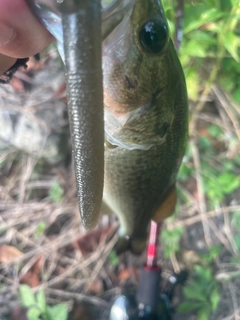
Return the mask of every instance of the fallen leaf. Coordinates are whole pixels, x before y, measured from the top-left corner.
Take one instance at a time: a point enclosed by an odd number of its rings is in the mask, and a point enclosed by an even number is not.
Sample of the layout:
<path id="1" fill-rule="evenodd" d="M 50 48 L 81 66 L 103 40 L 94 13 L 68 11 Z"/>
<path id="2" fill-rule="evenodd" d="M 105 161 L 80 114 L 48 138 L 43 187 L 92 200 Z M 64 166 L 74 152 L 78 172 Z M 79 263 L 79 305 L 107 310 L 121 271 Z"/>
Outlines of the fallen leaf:
<path id="1" fill-rule="evenodd" d="M 20 306 L 13 310 L 13 311 L 10 316 L 9 320 L 28 320 L 27 315 L 27 309 L 25 308 L 21 308 Z"/>
<path id="2" fill-rule="evenodd" d="M 97 295 L 102 293 L 104 290 L 103 281 L 99 278 L 95 279 L 92 283 L 91 282 L 87 290 L 89 293 Z"/>
<path id="3" fill-rule="evenodd" d="M 90 308 L 92 308 L 92 306 L 85 304 L 81 302 L 75 302 L 71 312 L 72 316 L 71 319 L 74 320 L 93 320 L 93 319 L 90 315 Z"/>
<path id="4" fill-rule="evenodd" d="M 204 264 L 204 262 L 195 251 L 191 250 L 186 250 L 188 251 L 184 251 L 184 253 L 182 255 L 182 260 L 184 264 L 184 265 L 187 269 L 192 270 L 195 265 L 198 264 Z"/>
<path id="5" fill-rule="evenodd" d="M 99 243 L 104 236 L 107 238 L 110 237 L 115 230 L 111 227 L 105 227 L 105 228 L 93 230 L 93 231 L 86 233 L 86 235 L 82 236 L 79 237 L 74 240 L 72 244 L 67 247 L 67 251 L 72 251 L 77 249 L 80 250 L 83 255 L 85 255 L 91 253 L 96 250 L 97 247 Z"/>
<path id="6" fill-rule="evenodd" d="M 26 284 L 33 288 L 34 287 L 38 286 L 40 283 L 40 275 L 42 270 L 43 264 L 43 255 L 42 255 L 40 256 L 39 256 L 30 269 L 20 278 L 19 282 L 22 284 Z"/>
<path id="7" fill-rule="evenodd" d="M 44 259 L 43 255 L 42 255 L 38 257 L 36 261 L 32 266 L 30 270 L 38 275 L 41 273 L 43 267 L 43 263 Z"/>
<path id="8" fill-rule="evenodd" d="M 38 286 L 40 284 L 40 280 L 39 275 L 31 271 L 29 271 L 21 277 L 19 281 L 20 284 L 24 284 L 28 285 L 32 288 Z"/>
<path id="9" fill-rule="evenodd" d="M 132 277 L 133 276 L 138 277 L 139 273 L 139 270 L 137 268 L 133 267 L 128 267 L 124 269 L 119 273 L 118 278 L 119 281 L 125 281 Z"/>
<path id="10" fill-rule="evenodd" d="M 12 260 L 23 255 L 23 253 L 13 246 L 9 245 L 1 245 L 0 248 L 0 263 L 7 262 Z"/>

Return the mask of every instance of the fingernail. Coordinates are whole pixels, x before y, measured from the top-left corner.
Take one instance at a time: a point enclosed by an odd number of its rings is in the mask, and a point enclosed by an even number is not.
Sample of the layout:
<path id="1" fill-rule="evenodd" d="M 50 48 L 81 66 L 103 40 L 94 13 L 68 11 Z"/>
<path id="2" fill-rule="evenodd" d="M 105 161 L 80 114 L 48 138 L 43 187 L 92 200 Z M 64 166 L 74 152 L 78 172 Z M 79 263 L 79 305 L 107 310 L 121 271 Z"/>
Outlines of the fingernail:
<path id="1" fill-rule="evenodd" d="M 15 30 L 10 27 L 9 27 L 2 23 L 0 23 L 0 46 L 4 46 L 9 43 L 9 42 L 15 38 L 16 34 Z"/>

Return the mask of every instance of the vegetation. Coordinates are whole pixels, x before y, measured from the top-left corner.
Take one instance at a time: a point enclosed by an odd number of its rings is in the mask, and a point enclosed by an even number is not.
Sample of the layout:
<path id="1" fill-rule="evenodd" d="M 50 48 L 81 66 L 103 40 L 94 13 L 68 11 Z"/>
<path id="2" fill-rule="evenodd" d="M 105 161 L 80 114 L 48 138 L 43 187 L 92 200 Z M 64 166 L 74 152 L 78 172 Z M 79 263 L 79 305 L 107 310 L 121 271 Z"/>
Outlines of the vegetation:
<path id="1" fill-rule="evenodd" d="M 62 320 L 67 320 L 68 314 L 68 307 L 66 303 L 62 303 L 51 307 L 47 305 L 46 298 L 43 290 L 40 290 L 35 296 L 33 292 L 29 286 L 25 285 L 21 285 L 19 289 L 20 299 L 22 306 L 28 309 L 27 314 L 27 319 L 30 320 L 57 320 L 55 319 Z"/>
<path id="2" fill-rule="evenodd" d="M 174 221 L 179 220 L 179 215 L 186 218 L 185 223 L 189 221 L 196 221 L 185 225 L 188 234 L 193 230 L 196 235 L 200 227 L 203 231 L 203 241 L 199 249 L 196 244 L 200 239 L 196 236 L 191 247 L 201 258 L 201 262 L 191 261 L 192 274 L 183 291 L 186 300 L 178 307 L 180 312 L 192 312 L 198 320 L 211 319 L 217 314 L 216 310 L 221 309 L 220 302 L 223 298 L 223 289 L 218 281 L 222 277 L 229 282 L 229 286 L 234 285 L 232 281 L 240 276 L 238 271 L 229 272 L 228 268 L 238 268 L 240 263 L 239 246 L 239 229 L 240 209 L 239 205 L 240 185 L 240 133 L 239 129 L 240 117 L 240 84 L 239 79 L 240 63 L 240 4 L 238 0 L 214 0 L 196 1 L 185 1 L 184 11 L 183 38 L 179 52 L 186 78 L 190 102 L 190 141 L 178 175 L 179 179 L 178 193 L 181 205 L 178 209 L 174 219 L 170 218 L 167 224 L 168 228 L 163 232 L 164 250 L 166 256 L 180 257 L 183 253 L 178 241 L 171 247 L 171 239 L 178 239 L 181 234 L 178 230 L 185 224 L 176 223 L 176 228 L 170 228 Z M 174 35 L 175 19 L 175 9 L 172 1 L 164 0 L 164 5 L 172 33 Z M 228 255 L 235 264 L 224 268 L 224 272 L 218 277 L 218 269 Z M 192 215 L 194 205 L 196 213 L 200 214 L 200 219 L 195 220 L 187 217 L 187 211 Z M 220 243 L 224 247 L 211 247 Z M 203 257 L 202 252 L 209 253 Z M 219 315 L 215 319 L 224 317 Z M 172 250 L 170 255 L 168 247 Z"/>

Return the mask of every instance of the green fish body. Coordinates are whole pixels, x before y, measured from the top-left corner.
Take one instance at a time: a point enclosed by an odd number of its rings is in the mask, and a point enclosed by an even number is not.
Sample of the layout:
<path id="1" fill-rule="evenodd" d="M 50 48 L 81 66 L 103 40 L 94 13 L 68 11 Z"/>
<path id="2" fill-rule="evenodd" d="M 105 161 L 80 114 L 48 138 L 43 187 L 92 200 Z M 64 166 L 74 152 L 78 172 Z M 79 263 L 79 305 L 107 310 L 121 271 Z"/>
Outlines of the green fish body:
<path id="1" fill-rule="evenodd" d="M 105 144 L 104 201 L 110 209 L 118 215 L 120 221 L 119 240 L 116 248 L 118 252 L 129 250 L 137 254 L 141 253 L 145 247 L 150 219 L 159 221 L 172 214 L 175 206 L 175 186 L 177 173 L 185 150 L 188 132 L 188 101 L 184 74 L 172 41 L 170 38 L 167 23 L 160 0 L 136 0 L 129 12 L 122 21 L 103 42 L 103 52 L 102 56 L 105 118 Z"/>

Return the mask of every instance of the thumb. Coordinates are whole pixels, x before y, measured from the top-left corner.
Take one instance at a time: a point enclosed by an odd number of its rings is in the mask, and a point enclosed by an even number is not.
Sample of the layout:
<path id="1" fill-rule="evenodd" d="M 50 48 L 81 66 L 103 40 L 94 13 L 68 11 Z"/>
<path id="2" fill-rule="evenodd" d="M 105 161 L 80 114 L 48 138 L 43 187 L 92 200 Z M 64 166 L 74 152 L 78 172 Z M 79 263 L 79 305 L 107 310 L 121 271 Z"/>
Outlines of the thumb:
<path id="1" fill-rule="evenodd" d="M 45 48 L 53 41 L 53 37 L 48 32 L 41 24 L 31 11 L 28 6 L 25 0 L 0 0 L 0 54 L 1 54 L 15 58 L 25 58 L 33 55 L 39 52 Z M 0 64 L 4 59 L 9 62 L 10 60 L 5 57 L 1 57 Z"/>

